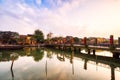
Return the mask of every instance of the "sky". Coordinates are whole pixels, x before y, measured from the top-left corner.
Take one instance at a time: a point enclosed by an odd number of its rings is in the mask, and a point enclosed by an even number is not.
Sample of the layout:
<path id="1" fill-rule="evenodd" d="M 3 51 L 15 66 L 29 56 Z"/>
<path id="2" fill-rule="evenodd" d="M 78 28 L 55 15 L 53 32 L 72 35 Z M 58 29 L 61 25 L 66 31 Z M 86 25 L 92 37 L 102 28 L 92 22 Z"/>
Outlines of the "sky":
<path id="1" fill-rule="evenodd" d="M 114 35 L 116 38 L 120 36 L 120 0 L 0 0 L 0 31 L 12 31 L 19 32 L 19 34 L 33 34 L 36 29 L 38 29 L 42 30 L 45 35 L 50 32 L 51 32 L 56 36 L 65 36 L 84 37 L 104 37 L 108 38 L 110 35 Z"/>

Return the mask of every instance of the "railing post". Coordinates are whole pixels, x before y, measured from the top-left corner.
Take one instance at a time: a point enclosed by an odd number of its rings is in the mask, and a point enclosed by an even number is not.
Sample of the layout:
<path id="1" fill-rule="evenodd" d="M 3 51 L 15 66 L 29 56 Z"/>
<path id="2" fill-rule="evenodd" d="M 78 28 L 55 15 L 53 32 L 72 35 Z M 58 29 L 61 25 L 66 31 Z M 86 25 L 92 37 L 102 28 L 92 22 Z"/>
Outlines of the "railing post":
<path id="1" fill-rule="evenodd" d="M 81 52 L 81 48 L 80 47 L 78 51 L 79 51 L 80 54 Z"/>
<path id="2" fill-rule="evenodd" d="M 120 47 L 120 37 L 118 37 L 118 47 Z"/>
<path id="3" fill-rule="evenodd" d="M 114 50 L 115 48 L 114 43 L 114 39 L 113 35 L 110 35 L 110 40 L 109 41 L 110 45 L 109 46 L 110 50 Z"/>
<path id="4" fill-rule="evenodd" d="M 95 38 L 95 47 L 97 44 L 97 38 Z"/>
<path id="5" fill-rule="evenodd" d="M 90 54 L 90 49 L 88 49 L 88 54 Z"/>
<path id="6" fill-rule="evenodd" d="M 87 38 L 85 36 L 83 42 L 83 43 L 86 49 L 87 48 L 88 48 L 87 42 Z"/>

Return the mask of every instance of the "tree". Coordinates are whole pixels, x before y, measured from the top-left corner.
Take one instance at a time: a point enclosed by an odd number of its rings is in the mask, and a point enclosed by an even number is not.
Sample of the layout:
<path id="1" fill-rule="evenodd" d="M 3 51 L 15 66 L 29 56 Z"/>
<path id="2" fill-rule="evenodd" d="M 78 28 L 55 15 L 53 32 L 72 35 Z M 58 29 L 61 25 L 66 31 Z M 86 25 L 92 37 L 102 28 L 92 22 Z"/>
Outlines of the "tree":
<path id="1" fill-rule="evenodd" d="M 79 38 L 78 37 L 74 37 L 74 41 L 77 45 L 79 42 Z"/>
<path id="2" fill-rule="evenodd" d="M 0 35 L 0 39 L 4 45 L 5 44 L 7 43 L 8 44 L 17 44 L 17 40 L 19 37 L 19 33 L 15 32 L 8 31 L 4 31 L 2 32 L 1 30 Z"/>
<path id="3" fill-rule="evenodd" d="M 44 35 L 42 31 L 38 29 L 36 31 L 35 29 L 34 36 L 34 37 L 37 43 L 43 43 L 44 39 Z"/>
<path id="4" fill-rule="evenodd" d="M 52 38 L 53 32 L 52 34 L 51 32 L 47 34 L 47 39 L 50 40 Z"/>

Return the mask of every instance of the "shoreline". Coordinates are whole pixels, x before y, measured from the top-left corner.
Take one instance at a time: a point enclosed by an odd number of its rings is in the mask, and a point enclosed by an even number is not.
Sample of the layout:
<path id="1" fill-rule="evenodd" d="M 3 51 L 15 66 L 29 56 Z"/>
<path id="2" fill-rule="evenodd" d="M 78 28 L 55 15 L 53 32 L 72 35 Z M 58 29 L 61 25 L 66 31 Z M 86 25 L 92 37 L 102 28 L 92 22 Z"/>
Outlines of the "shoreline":
<path id="1" fill-rule="evenodd" d="M 26 47 L 44 47 L 45 45 L 40 44 L 42 45 L 2 45 L 4 44 L 0 45 L 0 50 L 15 50 L 22 49 Z"/>
<path id="2" fill-rule="evenodd" d="M 0 45 L 0 50 L 12 50 L 23 49 L 25 47 L 22 45 Z"/>

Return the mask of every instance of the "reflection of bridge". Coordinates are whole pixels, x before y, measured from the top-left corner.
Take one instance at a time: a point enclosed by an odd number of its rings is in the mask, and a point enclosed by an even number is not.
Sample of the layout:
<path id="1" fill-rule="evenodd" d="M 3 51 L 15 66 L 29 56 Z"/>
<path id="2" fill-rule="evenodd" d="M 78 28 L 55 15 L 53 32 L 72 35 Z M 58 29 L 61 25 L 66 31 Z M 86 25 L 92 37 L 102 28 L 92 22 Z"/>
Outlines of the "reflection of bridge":
<path id="1" fill-rule="evenodd" d="M 115 58 L 119 58 L 120 52 L 120 48 L 112 48 L 108 46 L 101 46 L 87 45 L 83 45 L 71 44 L 73 45 L 67 44 L 61 44 L 57 45 L 52 44 L 48 45 L 45 46 L 55 48 L 62 50 L 66 50 L 69 49 L 71 51 L 76 51 L 81 52 L 81 49 L 86 49 L 86 50 L 88 53 L 89 55 L 92 50 L 94 55 L 95 55 L 94 52 L 95 54 L 95 50 L 104 50 L 111 51 L 113 54 L 114 59 Z"/>
<path id="2" fill-rule="evenodd" d="M 120 69 L 120 63 L 119 65 L 120 61 L 120 60 L 109 57 L 101 56 L 88 55 L 83 53 L 79 54 L 76 54 L 75 53 L 75 57 L 77 55 L 78 58 L 78 56 L 83 59 L 85 63 L 84 64 L 84 69 L 87 69 L 87 64 L 89 61 L 93 61 L 97 64 L 96 65 L 103 63 L 102 64 L 108 65 L 111 69 L 111 80 L 115 80 L 115 71 L 114 73 L 115 69 L 115 68 L 119 67 Z M 100 65 L 98 66 L 102 66 L 104 65 Z M 106 67 L 105 65 L 104 67 Z"/>
<path id="3" fill-rule="evenodd" d="M 72 52 L 70 56 L 70 54 L 64 54 L 66 53 L 62 54 L 62 52 L 58 52 L 60 53 L 57 53 L 57 55 L 61 55 L 61 57 L 65 59 L 66 58 L 70 59 L 70 61 L 72 64 L 72 71 L 74 75 L 74 64 L 73 57 L 76 57 L 82 60 L 83 62 L 84 60 L 84 66 L 83 66 L 86 71 L 88 66 L 87 67 L 87 63 L 95 64 L 93 65 L 101 66 L 106 68 L 110 68 L 111 70 L 111 80 L 115 80 L 115 71 L 116 67 L 118 72 L 119 71 L 120 73 L 120 63 L 119 65 L 120 61 L 119 59 L 117 59 L 110 57 L 96 55 L 88 54 L 90 55 L 83 53 L 78 53 L 80 54 Z"/>

